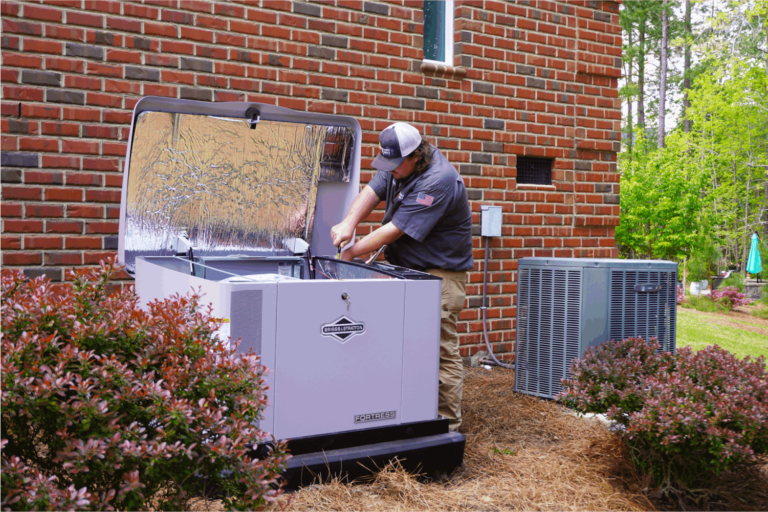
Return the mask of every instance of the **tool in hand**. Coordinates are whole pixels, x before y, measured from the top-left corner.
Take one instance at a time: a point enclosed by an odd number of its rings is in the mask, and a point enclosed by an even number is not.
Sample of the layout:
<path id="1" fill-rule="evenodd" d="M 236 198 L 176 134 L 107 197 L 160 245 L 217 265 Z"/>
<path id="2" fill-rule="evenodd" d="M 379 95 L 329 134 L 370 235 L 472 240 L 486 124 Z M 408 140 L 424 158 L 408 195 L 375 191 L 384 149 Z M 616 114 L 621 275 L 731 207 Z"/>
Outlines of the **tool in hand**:
<path id="1" fill-rule="evenodd" d="M 342 251 L 341 246 L 341 245 L 339 246 L 338 246 L 337 250 L 337 254 L 336 259 L 340 259 L 341 249 Z"/>

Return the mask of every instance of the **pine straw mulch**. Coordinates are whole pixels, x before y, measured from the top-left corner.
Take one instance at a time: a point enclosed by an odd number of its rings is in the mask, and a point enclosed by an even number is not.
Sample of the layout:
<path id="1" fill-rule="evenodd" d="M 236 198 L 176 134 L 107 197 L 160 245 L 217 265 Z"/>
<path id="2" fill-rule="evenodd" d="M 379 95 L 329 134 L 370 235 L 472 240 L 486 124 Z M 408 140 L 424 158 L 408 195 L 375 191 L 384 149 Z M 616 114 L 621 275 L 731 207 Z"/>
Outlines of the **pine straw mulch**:
<path id="1" fill-rule="evenodd" d="M 649 486 L 649 477 L 636 473 L 622 438 L 597 420 L 580 418 L 554 402 L 515 393 L 513 372 L 496 368 L 492 371 L 466 368 L 463 407 L 464 420 L 461 431 L 467 438 L 464 464 L 445 479 L 430 479 L 409 474 L 394 463 L 366 481 L 347 483 L 336 478 L 306 487 L 279 500 L 275 509 L 299 510 L 385 510 L 389 511 L 424 510 L 701 510 L 768 510 L 768 466 L 723 476 L 714 483 L 712 496 L 699 503 L 661 500 Z M 196 510 L 222 510 L 216 503 L 195 503 Z"/>

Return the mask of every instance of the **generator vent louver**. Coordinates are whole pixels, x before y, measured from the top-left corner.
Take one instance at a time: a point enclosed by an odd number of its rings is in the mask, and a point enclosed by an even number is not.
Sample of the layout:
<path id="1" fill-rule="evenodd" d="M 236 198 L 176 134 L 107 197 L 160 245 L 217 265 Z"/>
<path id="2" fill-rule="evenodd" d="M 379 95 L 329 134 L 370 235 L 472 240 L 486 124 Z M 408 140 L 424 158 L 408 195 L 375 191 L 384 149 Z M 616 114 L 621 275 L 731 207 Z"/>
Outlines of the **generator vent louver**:
<path id="1" fill-rule="evenodd" d="M 570 378 L 570 363 L 578 354 L 580 331 L 581 269 L 565 270 L 545 269 L 524 269 L 519 272 L 517 359 L 518 377 L 516 384 L 517 391 L 551 397 L 556 395 L 562 390 L 561 379 Z"/>
<path id="2" fill-rule="evenodd" d="M 675 353 L 676 307 L 676 291 L 677 273 L 673 271 L 669 272 L 618 270 L 612 270 L 611 276 L 610 319 L 610 339 L 617 340 L 633 337 L 640 337 L 646 340 L 656 337 L 660 344 L 660 351 Z M 657 293 L 635 293 L 635 286 L 641 284 L 658 284 L 662 289 Z"/>
<path id="3" fill-rule="evenodd" d="M 562 380 L 571 378 L 570 370 L 574 359 L 582 357 L 589 348 L 612 339 L 622 339 L 630 337 L 658 338 L 661 345 L 660 350 L 673 353 L 675 349 L 676 295 L 677 265 L 668 261 L 550 258 L 524 258 L 519 261 L 518 275 L 517 327 L 515 391 L 547 398 L 555 398 L 562 390 Z"/>

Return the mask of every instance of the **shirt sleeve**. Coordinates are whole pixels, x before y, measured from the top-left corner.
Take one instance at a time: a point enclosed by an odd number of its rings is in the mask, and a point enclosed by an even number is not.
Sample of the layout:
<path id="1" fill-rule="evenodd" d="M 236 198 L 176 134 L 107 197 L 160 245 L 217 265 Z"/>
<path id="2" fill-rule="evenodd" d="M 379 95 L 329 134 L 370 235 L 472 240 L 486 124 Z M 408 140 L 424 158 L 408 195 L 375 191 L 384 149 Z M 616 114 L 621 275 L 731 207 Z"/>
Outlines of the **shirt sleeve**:
<path id="1" fill-rule="evenodd" d="M 448 207 L 451 196 L 450 191 L 441 187 L 417 188 L 411 191 L 403 198 L 402 203 L 393 217 L 391 222 L 399 229 L 414 239 L 422 243 L 444 215 Z"/>
<path id="2" fill-rule="evenodd" d="M 386 200 L 387 180 L 391 180 L 391 173 L 383 171 L 378 171 L 371 180 L 368 184 L 373 190 L 377 195 L 381 201 Z"/>

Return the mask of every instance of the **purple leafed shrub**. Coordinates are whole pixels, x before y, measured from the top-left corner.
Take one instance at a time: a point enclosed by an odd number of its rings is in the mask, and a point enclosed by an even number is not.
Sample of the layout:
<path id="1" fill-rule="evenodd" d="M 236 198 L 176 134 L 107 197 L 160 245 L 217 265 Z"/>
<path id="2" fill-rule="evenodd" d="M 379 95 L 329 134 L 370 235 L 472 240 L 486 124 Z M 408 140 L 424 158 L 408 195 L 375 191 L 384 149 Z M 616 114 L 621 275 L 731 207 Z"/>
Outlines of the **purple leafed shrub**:
<path id="1" fill-rule="evenodd" d="M 2 509 L 113 509 L 136 510 L 149 508 L 183 510 L 188 499 L 212 489 L 221 492 L 227 506 L 237 509 L 260 509 L 281 492 L 275 483 L 286 461 L 284 447 L 278 443 L 271 457 L 257 462 L 245 456 L 251 445 L 269 440 L 255 425 L 266 404 L 264 370 L 255 355 L 241 355 L 222 345 L 214 334 L 218 327 L 195 295 L 150 303 L 147 312 L 139 308 L 133 291 L 109 293 L 108 281 L 116 269 L 110 262 L 99 269 L 73 274 L 73 285 L 54 292 L 51 283 L 42 277 L 29 282 L 20 272 L 2 272 Z"/>
<path id="2" fill-rule="evenodd" d="M 661 372 L 670 371 L 673 366 L 673 357 L 667 353 L 658 354 L 659 345 L 655 338 L 648 343 L 639 338 L 630 338 L 619 341 L 614 341 L 589 349 L 583 359 L 575 360 L 572 367 L 572 380 L 564 382 L 565 389 L 560 398 L 567 404 L 585 412 L 601 414 L 607 413 L 611 419 L 625 425 L 629 423 L 629 414 L 641 410 L 644 404 L 643 384 L 646 379 Z"/>
<path id="3" fill-rule="evenodd" d="M 737 287 L 726 287 L 721 289 L 713 290 L 710 295 L 710 299 L 720 307 L 728 311 L 732 310 L 735 307 L 749 304 L 749 300 L 745 294 L 738 291 Z"/>
<path id="4" fill-rule="evenodd" d="M 642 339 L 630 339 L 606 344 L 574 363 L 572 380 L 565 382 L 561 399 L 581 412 L 607 413 L 610 418 L 626 426 L 625 433 L 637 463 L 652 474 L 663 488 L 689 488 L 707 475 L 715 475 L 741 464 L 755 462 L 755 455 L 768 453 L 768 376 L 764 358 L 741 360 L 715 345 L 695 353 L 686 347 L 673 356 L 656 352 L 655 340 L 647 345 Z"/>

